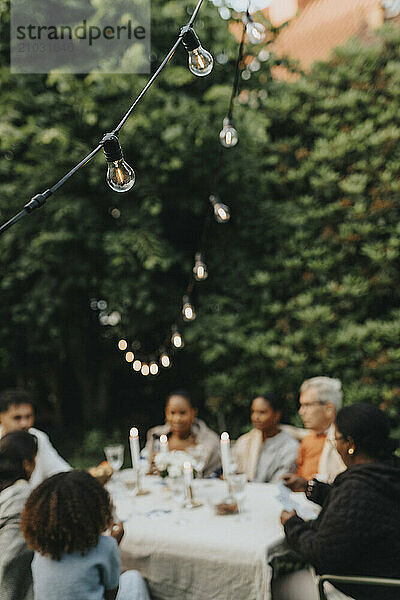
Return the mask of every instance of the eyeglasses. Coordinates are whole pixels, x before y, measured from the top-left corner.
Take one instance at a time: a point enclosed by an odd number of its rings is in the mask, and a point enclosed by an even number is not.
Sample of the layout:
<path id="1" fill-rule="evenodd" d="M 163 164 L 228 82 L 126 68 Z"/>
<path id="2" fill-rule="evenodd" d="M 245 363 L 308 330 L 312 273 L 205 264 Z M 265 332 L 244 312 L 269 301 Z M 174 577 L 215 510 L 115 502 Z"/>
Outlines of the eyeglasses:
<path id="1" fill-rule="evenodd" d="M 324 404 L 323 403 L 319 401 L 315 401 L 317 402 L 309 402 L 311 403 L 304 402 L 300 404 L 299 411 L 301 408 L 308 409 L 318 405 L 320 406 Z"/>

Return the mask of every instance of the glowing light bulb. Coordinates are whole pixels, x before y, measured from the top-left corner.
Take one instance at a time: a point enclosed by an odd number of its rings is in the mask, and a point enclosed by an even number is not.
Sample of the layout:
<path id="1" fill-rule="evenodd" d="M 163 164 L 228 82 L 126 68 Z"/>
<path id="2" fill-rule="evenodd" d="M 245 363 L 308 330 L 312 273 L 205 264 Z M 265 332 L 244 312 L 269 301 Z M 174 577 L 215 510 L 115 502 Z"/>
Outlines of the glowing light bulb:
<path id="1" fill-rule="evenodd" d="M 184 296 L 183 299 L 183 303 L 182 314 L 184 321 L 192 321 L 196 318 L 196 314 L 191 304 L 188 296 Z"/>
<path id="2" fill-rule="evenodd" d="M 178 349 L 183 348 L 184 344 L 183 340 L 176 326 L 173 326 L 172 329 L 171 343 L 172 343 L 174 347 Z"/>
<path id="3" fill-rule="evenodd" d="M 216 220 L 220 223 L 226 223 L 230 218 L 230 211 L 228 206 L 222 203 L 217 195 L 211 194 L 209 198 L 210 202 L 213 207 Z"/>
<path id="4" fill-rule="evenodd" d="M 166 352 L 164 352 L 161 356 L 160 358 L 161 364 L 164 368 L 168 368 L 171 366 L 171 362 L 170 358 Z"/>
<path id="5" fill-rule="evenodd" d="M 118 348 L 122 351 L 126 350 L 127 346 L 127 341 L 123 339 L 120 339 L 118 343 Z"/>
<path id="6" fill-rule="evenodd" d="M 129 363 L 133 362 L 134 358 L 134 356 L 133 352 L 129 351 L 125 353 L 125 360 Z"/>
<path id="7" fill-rule="evenodd" d="M 136 359 L 133 363 L 132 367 L 133 367 L 134 370 L 138 372 L 139 371 L 141 370 L 142 364 L 140 360 Z"/>
<path id="8" fill-rule="evenodd" d="M 223 146 L 227 148 L 234 147 L 238 142 L 238 134 L 236 130 L 233 126 L 232 117 L 228 116 L 223 119 L 223 127 L 219 134 L 220 141 Z"/>
<path id="9" fill-rule="evenodd" d="M 261 43 L 265 39 L 266 33 L 265 27 L 260 23 L 254 21 L 248 11 L 247 14 L 243 17 L 243 21 L 246 27 L 246 33 L 250 43 L 255 44 Z"/>
<path id="10" fill-rule="evenodd" d="M 159 371 L 159 368 L 156 362 L 152 361 L 149 368 L 151 374 L 153 375 L 157 375 Z"/>
<path id="11" fill-rule="evenodd" d="M 143 363 L 141 368 L 141 372 L 143 374 L 141 375 L 148 376 L 150 372 L 149 365 L 147 363 Z"/>
<path id="12" fill-rule="evenodd" d="M 196 253 L 195 258 L 195 266 L 194 264 L 193 270 L 194 276 L 197 281 L 201 281 L 207 279 L 208 275 L 207 269 L 205 263 L 203 262 L 201 253 Z"/>
<path id="13" fill-rule="evenodd" d="M 118 192 L 125 192 L 132 188 L 135 182 L 135 173 L 128 163 L 124 162 L 122 151 L 117 136 L 111 133 L 108 133 L 103 137 L 102 142 L 104 153 L 108 164 L 106 180 L 111 189 Z"/>
<path id="14" fill-rule="evenodd" d="M 192 28 L 186 26 L 181 30 L 182 36 L 182 42 L 189 54 L 189 68 L 192 73 L 197 76 L 205 76 L 209 74 L 213 67 L 213 58 L 211 54 L 201 46 L 198 36 Z"/>
<path id="15" fill-rule="evenodd" d="M 108 316 L 108 324 L 112 326 L 117 326 L 121 319 L 121 316 L 119 312 L 118 311 L 114 311 L 109 315 Z"/>

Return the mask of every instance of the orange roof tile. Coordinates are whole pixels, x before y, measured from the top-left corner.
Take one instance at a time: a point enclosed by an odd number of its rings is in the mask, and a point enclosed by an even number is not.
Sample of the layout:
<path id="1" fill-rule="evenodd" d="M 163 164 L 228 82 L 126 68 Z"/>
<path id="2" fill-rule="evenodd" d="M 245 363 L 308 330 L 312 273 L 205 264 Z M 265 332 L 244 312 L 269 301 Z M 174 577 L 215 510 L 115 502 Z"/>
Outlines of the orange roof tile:
<path id="1" fill-rule="evenodd" d="M 370 39 L 371 30 L 381 25 L 385 19 L 380 0 L 309 0 L 308 2 L 299 0 L 300 9 L 297 16 L 290 21 L 288 26 L 284 28 L 270 48 L 278 57 L 287 56 L 299 60 L 302 68 L 308 69 L 315 60 L 327 60 L 334 48 L 343 44 L 351 37 L 355 36 L 361 39 Z M 279 78 L 286 78 L 284 69 L 277 68 L 274 74 Z M 263 11 L 268 18 L 268 9 Z"/>

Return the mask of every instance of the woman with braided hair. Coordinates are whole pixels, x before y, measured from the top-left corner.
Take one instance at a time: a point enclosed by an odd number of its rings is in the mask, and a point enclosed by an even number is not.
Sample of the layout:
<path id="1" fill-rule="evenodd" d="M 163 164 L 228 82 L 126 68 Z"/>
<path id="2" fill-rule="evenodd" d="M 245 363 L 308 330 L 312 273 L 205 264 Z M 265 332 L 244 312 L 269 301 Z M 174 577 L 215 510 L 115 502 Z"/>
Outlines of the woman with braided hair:
<path id="1" fill-rule="evenodd" d="M 120 577 L 120 561 L 118 545 L 123 536 L 123 524 L 113 525 L 110 496 L 100 483 L 85 471 L 75 470 L 57 474 L 46 480 L 33 491 L 27 501 L 22 514 L 22 530 L 28 545 L 35 552 L 32 567 L 35 600 L 113 600 L 150 600 L 144 581 L 138 571 L 128 571 Z M 104 535 L 109 528 L 112 535 Z"/>

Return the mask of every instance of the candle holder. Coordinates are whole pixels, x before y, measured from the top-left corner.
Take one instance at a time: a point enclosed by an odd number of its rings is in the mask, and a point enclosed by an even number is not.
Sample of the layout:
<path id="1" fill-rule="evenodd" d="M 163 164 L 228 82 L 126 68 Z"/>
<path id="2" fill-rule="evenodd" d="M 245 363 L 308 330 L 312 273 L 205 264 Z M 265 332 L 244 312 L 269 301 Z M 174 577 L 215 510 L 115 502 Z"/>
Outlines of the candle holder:
<path id="1" fill-rule="evenodd" d="M 224 477 L 227 484 L 228 494 L 221 502 L 217 503 L 214 507 L 216 515 L 221 516 L 239 514 L 239 509 L 238 504 L 233 491 L 233 487 L 230 475 Z"/>
<path id="2" fill-rule="evenodd" d="M 202 506 L 202 503 L 194 499 L 193 494 L 192 486 L 190 485 L 186 485 L 185 488 L 185 495 L 184 500 L 183 507 L 187 509 L 191 509 L 196 508 Z"/>
<path id="3" fill-rule="evenodd" d="M 136 468 L 136 478 L 137 496 L 141 496 L 149 494 L 150 492 L 149 490 L 143 489 L 142 484 L 142 475 L 140 471 L 140 468 Z"/>

